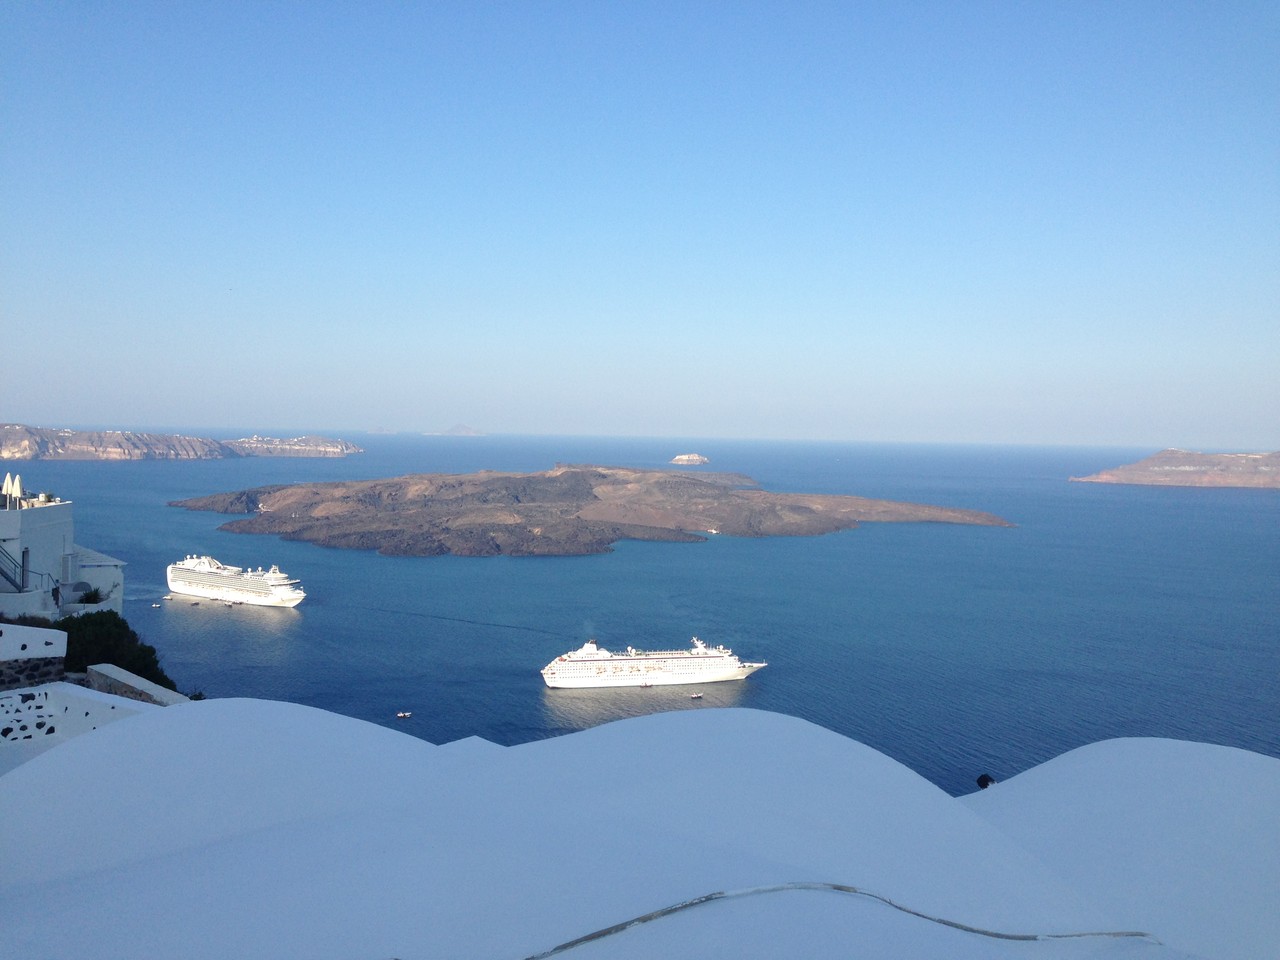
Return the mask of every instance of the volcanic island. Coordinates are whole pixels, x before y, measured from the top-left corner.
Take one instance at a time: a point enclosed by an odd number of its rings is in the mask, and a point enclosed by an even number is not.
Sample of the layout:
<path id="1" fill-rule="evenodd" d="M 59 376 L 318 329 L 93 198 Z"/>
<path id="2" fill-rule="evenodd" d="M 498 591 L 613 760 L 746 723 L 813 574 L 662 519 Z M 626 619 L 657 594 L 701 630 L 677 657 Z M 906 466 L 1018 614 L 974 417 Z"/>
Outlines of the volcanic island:
<path id="1" fill-rule="evenodd" d="M 1280 489 L 1280 452 L 1207 454 L 1176 449 L 1167 449 L 1146 459 L 1085 477 L 1072 477 L 1071 481 L 1101 483 L 1165 486 L 1264 488 Z"/>
<path id="2" fill-rule="evenodd" d="M 621 539 L 696 543 L 712 535 L 747 537 L 819 535 L 852 528 L 863 522 L 927 522 L 1012 527 L 1006 520 L 984 512 L 841 495 L 770 493 L 746 476 L 597 466 L 562 465 L 541 473 L 419 474 L 386 479 L 267 486 L 170 502 L 170 506 L 248 516 L 224 524 L 220 529 L 240 533 L 271 534 L 330 547 L 374 550 L 389 556 L 567 556 L 606 553 Z"/>

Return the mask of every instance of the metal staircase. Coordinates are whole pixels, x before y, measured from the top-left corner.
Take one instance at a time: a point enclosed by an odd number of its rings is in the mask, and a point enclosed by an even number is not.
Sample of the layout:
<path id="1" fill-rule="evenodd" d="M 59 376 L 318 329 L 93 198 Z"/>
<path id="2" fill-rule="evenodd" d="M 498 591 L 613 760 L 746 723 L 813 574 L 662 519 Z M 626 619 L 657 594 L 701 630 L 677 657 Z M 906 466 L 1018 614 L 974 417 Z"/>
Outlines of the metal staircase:
<path id="1" fill-rule="evenodd" d="M 26 550 L 22 562 L 17 559 L 6 549 L 0 544 L 0 576 L 12 586 L 18 593 L 27 590 L 28 572 L 26 561 Z"/>

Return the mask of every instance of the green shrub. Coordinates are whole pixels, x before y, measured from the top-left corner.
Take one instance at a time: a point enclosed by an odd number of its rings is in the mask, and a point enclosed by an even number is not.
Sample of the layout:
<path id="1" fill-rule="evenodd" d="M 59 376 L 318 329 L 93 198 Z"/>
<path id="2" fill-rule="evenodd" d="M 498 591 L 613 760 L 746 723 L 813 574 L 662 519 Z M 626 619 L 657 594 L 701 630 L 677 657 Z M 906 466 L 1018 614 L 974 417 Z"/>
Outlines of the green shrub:
<path id="1" fill-rule="evenodd" d="M 66 617 L 54 623 L 53 627 L 67 634 L 66 670 L 70 672 L 83 672 L 88 666 L 101 663 L 110 663 L 171 690 L 176 690 L 176 685 L 161 669 L 156 648 L 142 642 L 123 617 L 113 611 L 100 611 L 77 616 Z"/>

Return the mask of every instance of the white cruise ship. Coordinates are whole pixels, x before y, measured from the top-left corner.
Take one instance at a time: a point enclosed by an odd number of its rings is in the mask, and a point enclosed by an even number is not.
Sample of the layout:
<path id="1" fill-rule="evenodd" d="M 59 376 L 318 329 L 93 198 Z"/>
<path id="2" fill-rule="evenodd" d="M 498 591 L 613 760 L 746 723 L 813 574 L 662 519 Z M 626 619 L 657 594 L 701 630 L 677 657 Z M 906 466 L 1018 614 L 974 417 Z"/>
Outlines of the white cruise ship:
<path id="1" fill-rule="evenodd" d="M 227 602 L 271 606 L 294 607 L 306 597 L 299 580 L 289 578 L 274 565 L 264 571 L 260 566 L 256 571 L 223 564 L 210 556 L 189 556 L 183 560 L 167 567 L 167 579 L 169 590 L 173 593 Z"/>
<path id="2" fill-rule="evenodd" d="M 624 653 L 616 654 L 599 647 L 595 640 L 589 640 L 580 648 L 557 658 L 540 671 L 548 687 L 557 688 L 581 688 L 693 684 L 742 679 L 767 664 L 743 662 L 724 646 L 710 647 L 694 636 L 691 650 L 657 651 L 640 651 L 628 646 Z"/>

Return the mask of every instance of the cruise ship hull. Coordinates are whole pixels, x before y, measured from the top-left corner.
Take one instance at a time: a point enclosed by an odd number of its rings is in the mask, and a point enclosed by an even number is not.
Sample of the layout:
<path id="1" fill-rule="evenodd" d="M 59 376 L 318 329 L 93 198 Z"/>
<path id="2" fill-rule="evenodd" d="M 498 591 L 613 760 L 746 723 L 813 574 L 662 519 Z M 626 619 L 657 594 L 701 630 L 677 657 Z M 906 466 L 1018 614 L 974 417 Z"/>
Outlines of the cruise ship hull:
<path id="1" fill-rule="evenodd" d="M 589 641 L 580 649 L 561 656 L 547 665 L 541 672 L 547 687 L 567 689 L 685 685 L 741 680 L 767 664 L 743 662 L 724 647 L 710 648 L 694 637 L 692 650 L 645 653 L 628 648 L 625 654 L 614 654 L 597 647 L 594 641 Z"/>
<path id="2" fill-rule="evenodd" d="M 610 670 L 588 676 L 568 676 L 546 679 L 548 687 L 564 689 L 616 687 L 634 687 L 696 684 L 742 680 L 764 664 L 743 664 L 735 668 L 704 672 L 694 675 L 684 675 L 663 670 L 640 670 L 633 673 L 615 665 Z"/>
<path id="3" fill-rule="evenodd" d="M 289 608 L 297 606 L 306 596 L 298 581 L 290 579 L 273 567 L 269 572 L 243 571 L 239 568 L 224 566 L 208 558 L 189 558 L 181 563 L 170 565 L 167 569 L 167 582 L 170 593 L 230 603 Z"/>

